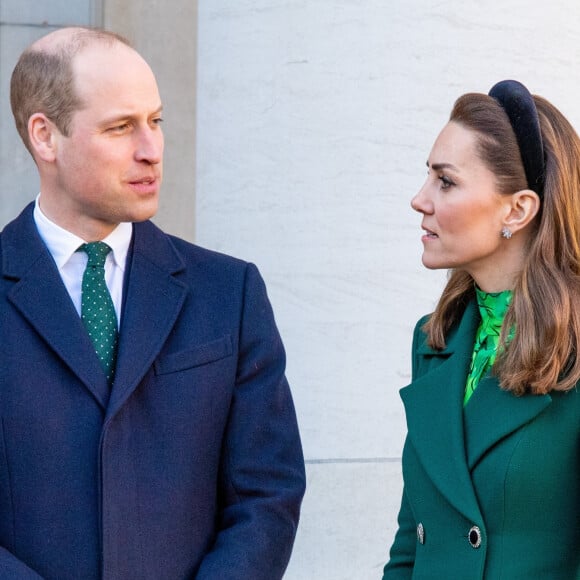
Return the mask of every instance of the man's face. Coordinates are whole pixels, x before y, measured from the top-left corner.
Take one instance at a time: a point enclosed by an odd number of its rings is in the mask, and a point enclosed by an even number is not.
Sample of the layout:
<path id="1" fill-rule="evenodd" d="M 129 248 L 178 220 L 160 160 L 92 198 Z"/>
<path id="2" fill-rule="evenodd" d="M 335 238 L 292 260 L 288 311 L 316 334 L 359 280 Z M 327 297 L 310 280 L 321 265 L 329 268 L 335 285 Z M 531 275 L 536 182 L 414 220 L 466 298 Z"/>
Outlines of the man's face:
<path id="1" fill-rule="evenodd" d="M 161 101 L 154 75 L 143 59 L 135 51 L 119 43 L 112 46 L 96 44 L 83 50 L 73 61 L 75 86 L 83 107 L 73 114 L 69 135 L 65 136 L 56 131 L 56 152 L 53 176 L 47 194 L 50 198 L 52 218 L 60 225 L 87 240 L 104 238 L 121 221 L 137 222 L 148 219 L 156 213 L 162 176 L 163 134 L 161 128 Z M 41 207 L 45 190 L 41 196 Z"/>

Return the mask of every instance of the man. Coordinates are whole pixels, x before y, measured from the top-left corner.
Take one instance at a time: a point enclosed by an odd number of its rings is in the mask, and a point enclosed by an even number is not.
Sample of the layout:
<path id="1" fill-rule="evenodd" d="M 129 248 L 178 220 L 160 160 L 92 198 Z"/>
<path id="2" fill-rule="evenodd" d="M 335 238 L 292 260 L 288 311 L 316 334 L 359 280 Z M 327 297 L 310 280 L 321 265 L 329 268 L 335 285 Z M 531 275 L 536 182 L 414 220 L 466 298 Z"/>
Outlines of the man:
<path id="1" fill-rule="evenodd" d="M 161 101 L 153 74 L 146 62 L 120 37 L 101 31 L 67 27 L 43 37 L 23 53 L 12 75 L 11 100 L 17 127 L 38 168 L 41 193 L 0 235 L 0 338 L 2 345 L 0 376 L 0 578 L 78 580 L 274 579 L 283 576 L 293 544 L 305 480 L 302 454 L 292 400 L 284 374 L 284 352 L 261 278 L 253 265 L 202 249 L 164 233 L 148 221 L 156 212 L 162 175 Z"/>

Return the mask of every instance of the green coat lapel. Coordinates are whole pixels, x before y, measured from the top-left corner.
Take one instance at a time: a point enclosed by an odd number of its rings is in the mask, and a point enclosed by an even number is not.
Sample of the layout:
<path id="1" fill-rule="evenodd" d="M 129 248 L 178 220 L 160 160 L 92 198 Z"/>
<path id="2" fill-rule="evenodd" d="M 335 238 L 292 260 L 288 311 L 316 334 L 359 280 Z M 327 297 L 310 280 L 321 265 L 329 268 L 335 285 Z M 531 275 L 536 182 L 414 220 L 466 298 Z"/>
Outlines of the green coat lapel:
<path id="1" fill-rule="evenodd" d="M 548 396 L 526 395 L 518 397 L 500 388 L 497 378 L 489 376 L 482 380 L 465 408 L 462 403 L 465 384 L 472 353 L 475 333 L 480 320 L 476 302 L 472 301 L 468 305 L 455 331 L 451 331 L 445 350 L 435 351 L 426 344 L 424 335 L 420 333 L 414 347 L 414 374 L 416 378 L 409 386 L 402 389 L 401 394 L 406 410 L 409 437 L 432 481 L 453 506 L 470 519 L 475 519 L 479 512 L 470 473 L 483 456 L 500 441 L 531 421 L 551 404 L 552 398 Z"/>
<path id="2" fill-rule="evenodd" d="M 473 469 L 482 457 L 497 443 L 531 421 L 547 407 L 552 403 L 551 395 L 525 395 L 517 397 L 511 393 L 500 388 L 497 378 L 488 376 L 480 382 L 465 409 L 464 415 L 466 446 L 468 469 Z"/>
<path id="3" fill-rule="evenodd" d="M 420 461 L 433 483 L 450 503 L 469 520 L 478 522 L 481 518 L 465 456 L 465 445 L 463 429 L 463 394 L 472 352 L 474 336 L 480 318 L 475 303 L 470 302 L 455 332 L 450 333 L 446 348 L 441 351 L 433 350 L 423 342 L 414 345 L 414 373 L 417 378 L 408 386 L 401 390 L 401 396 L 405 407 L 410 441 L 415 449 Z"/>

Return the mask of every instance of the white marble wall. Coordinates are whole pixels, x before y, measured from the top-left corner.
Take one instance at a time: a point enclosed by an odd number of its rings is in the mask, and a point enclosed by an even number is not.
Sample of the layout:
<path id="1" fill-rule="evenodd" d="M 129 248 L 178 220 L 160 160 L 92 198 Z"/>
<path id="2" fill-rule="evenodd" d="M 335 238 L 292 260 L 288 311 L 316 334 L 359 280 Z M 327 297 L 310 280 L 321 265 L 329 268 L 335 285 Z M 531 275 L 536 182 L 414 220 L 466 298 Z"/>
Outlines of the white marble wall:
<path id="1" fill-rule="evenodd" d="M 163 191 L 155 222 L 167 231 L 191 241 L 195 238 L 195 149 L 196 93 L 195 85 L 196 63 L 197 0 L 171 0 L 170 9 L 167 0 L 100 0 L 102 4 L 103 27 L 125 35 L 149 63 L 156 76 L 164 106 L 164 123 L 165 145 Z"/>
<path id="2" fill-rule="evenodd" d="M 286 577 L 291 580 L 368 580 L 380 577 L 394 531 L 400 491 L 400 454 L 404 433 L 404 417 L 397 390 L 408 382 L 411 329 L 419 315 L 431 309 L 443 283 L 444 273 L 425 271 L 420 264 L 420 218 L 409 208 L 409 200 L 424 180 L 426 156 L 456 97 L 465 91 L 486 91 L 498 80 L 515 77 L 554 102 L 580 129 L 580 6 L 573 0 L 536 4 L 521 0 L 486 1 L 378 0 L 198 0 L 196 235 L 198 243 L 257 262 L 265 278 L 288 351 L 288 374 L 293 387 L 308 464 L 308 489 L 295 551 Z"/>

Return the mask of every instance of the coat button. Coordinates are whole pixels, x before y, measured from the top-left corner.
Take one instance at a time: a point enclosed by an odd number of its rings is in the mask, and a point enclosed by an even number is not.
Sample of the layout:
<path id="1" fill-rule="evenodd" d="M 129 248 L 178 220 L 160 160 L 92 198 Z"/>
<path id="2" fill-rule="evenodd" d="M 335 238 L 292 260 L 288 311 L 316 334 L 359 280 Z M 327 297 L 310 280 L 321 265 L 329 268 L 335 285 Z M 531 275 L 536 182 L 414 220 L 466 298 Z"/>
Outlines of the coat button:
<path id="1" fill-rule="evenodd" d="M 423 545 L 425 541 L 425 534 L 424 527 L 422 523 L 419 523 L 416 528 L 417 538 L 418 542 Z"/>
<path id="2" fill-rule="evenodd" d="M 470 545 L 475 549 L 480 547 L 482 541 L 482 537 L 480 529 L 478 526 L 473 526 L 469 531 L 468 538 Z"/>

